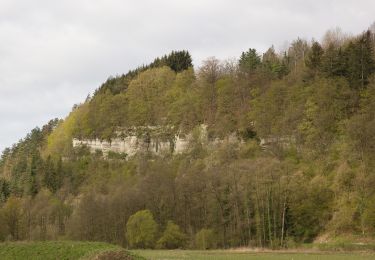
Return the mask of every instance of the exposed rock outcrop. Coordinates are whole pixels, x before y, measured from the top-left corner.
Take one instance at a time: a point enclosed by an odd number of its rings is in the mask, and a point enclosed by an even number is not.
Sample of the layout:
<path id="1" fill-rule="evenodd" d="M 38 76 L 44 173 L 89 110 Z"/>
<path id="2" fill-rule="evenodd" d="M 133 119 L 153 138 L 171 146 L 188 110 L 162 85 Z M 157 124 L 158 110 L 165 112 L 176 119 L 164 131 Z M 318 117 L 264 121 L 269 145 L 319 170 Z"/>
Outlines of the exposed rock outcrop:
<path id="1" fill-rule="evenodd" d="M 150 152 L 154 154 L 173 153 L 177 154 L 181 153 L 187 149 L 189 143 L 192 138 L 192 133 L 185 135 L 177 133 L 175 134 L 172 127 L 160 127 L 150 126 L 146 127 L 141 127 L 124 130 L 120 130 L 117 132 L 117 136 L 110 141 L 97 139 L 83 139 L 73 138 L 73 147 L 87 146 L 93 154 L 97 151 L 101 151 L 105 157 L 110 152 L 119 153 L 123 153 L 128 156 L 132 156 L 139 152 Z M 205 125 L 200 125 L 200 136 L 205 139 L 207 138 L 206 127 Z"/>

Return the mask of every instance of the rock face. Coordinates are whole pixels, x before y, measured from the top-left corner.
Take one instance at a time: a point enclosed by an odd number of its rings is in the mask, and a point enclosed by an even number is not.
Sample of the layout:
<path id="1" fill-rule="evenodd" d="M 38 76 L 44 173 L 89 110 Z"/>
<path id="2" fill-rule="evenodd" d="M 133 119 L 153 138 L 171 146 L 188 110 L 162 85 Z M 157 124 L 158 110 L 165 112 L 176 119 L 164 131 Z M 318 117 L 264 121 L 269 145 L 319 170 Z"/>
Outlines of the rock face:
<path id="1" fill-rule="evenodd" d="M 140 129 L 134 129 L 123 131 L 118 131 L 117 136 L 110 141 L 95 139 L 94 140 L 86 139 L 81 140 L 77 138 L 73 138 L 73 147 L 87 146 L 93 154 L 98 151 L 101 151 L 106 158 L 109 152 L 119 153 L 123 153 L 128 156 L 132 156 L 139 152 L 150 152 L 154 154 L 159 154 L 174 153 L 176 154 L 184 152 L 187 148 L 192 137 L 192 134 L 185 135 L 171 134 L 170 128 L 163 129 L 159 127 L 143 127 Z M 200 128 L 200 133 L 201 137 L 206 137 L 206 126 L 202 125 Z M 140 130 L 137 134 L 137 130 Z"/>
<path id="2" fill-rule="evenodd" d="M 139 152 L 143 151 L 147 151 L 151 152 L 155 154 L 170 153 L 179 153 L 183 152 L 186 148 L 188 144 L 188 140 L 185 138 L 181 138 L 178 136 L 173 140 L 161 140 L 152 138 L 148 141 L 143 139 L 136 136 L 130 136 L 123 138 L 115 138 L 110 141 L 96 139 L 94 140 L 81 140 L 74 138 L 73 141 L 73 147 L 85 146 L 89 147 L 91 152 L 94 153 L 97 151 L 101 151 L 106 156 L 109 152 L 122 153 L 132 156 Z"/>

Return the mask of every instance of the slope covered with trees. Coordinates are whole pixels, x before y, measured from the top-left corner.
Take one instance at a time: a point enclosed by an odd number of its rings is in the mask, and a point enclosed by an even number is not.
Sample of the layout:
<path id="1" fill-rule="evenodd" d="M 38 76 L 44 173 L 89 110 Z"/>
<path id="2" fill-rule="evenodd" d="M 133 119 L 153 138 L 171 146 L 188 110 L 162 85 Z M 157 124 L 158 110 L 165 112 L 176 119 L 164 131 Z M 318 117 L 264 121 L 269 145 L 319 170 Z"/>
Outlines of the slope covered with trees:
<path id="1" fill-rule="evenodd" d="M 324 235 L 330 237 L 342 235 L 370 239 L 375 236 L 375 157 L 375 52 L 375 31 L 369 30 L 357 36 L 347 36 L 339 30 L 328 31 L 321 43 L 297 39 L 280 55 L 271 47 L 262 56 L 254 49 L 243 52 L 239 60 L 220 61 L 213 57 L 207 58 L 198 69 L 193 68 L 190 54 L 185 51 L 172 53 L 124 75 L 109 79 L 85 102 L 76 106 L 65 120 L 53 120 L 41 129 L 37 128 L 17 144 L 3 152 L 0 162 L 0 240 L 39 240 L 63 238 L 110 242 L 132 247 L 151 247 L 174 248 L 181 247 L 206 248 L 243 246 L 286 247 L 298 243 L 311 242 Z M 112 140 L 118 130 L 136 126 L 171 126 L 180 133 L 192 133 L 193 139 L 184 153 L 176 155 L 168 154 L 157 156 L 144 152 L 125 160 L 121 157 L 105 158 L 99 153 L 91 154 L 87 147 L 72 147 L 72 138 Z M 199 134 L 201 124 L 207 125 L 209 140 L 222 140 L 212 147 Z"/>

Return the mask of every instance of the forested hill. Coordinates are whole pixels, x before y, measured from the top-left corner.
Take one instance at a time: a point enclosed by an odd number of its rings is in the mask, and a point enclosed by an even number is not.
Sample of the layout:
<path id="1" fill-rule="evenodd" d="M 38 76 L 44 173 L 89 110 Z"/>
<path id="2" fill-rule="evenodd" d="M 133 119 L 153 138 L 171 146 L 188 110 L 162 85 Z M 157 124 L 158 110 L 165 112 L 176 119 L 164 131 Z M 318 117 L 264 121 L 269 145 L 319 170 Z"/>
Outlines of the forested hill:
<path id="1" fill-rule="evenodd" d="M 219 60 L 213 57 L 206 59 L 199 68 L 193 68 L 190 53 L 186 51 L 176 51 L 118 77 L 111 77 L 90 97 L 83 103 L 75 106 L 65 120 L 52 120 L 42 128 L 37 128 L 11 148 L 4 151 L 0 161 L 0 240 L 21 240 L 68 239 L 104 241 L 130 247 L 191 248 L 205 248 L 247 246 L 288 247 L 301 243 L 326 240 L 342 236 L 355 240 L 369 240 L 375 236 L 375 52 L 375 25 L 371 29 L 356 36 L 349 36 L 337 30 L 328 31 L 321 42 L 299 39 L 292 41 L 287 50 L 277 54 L 272 46 L 262 55 L 252 48 L 243 52 L 238 60 Z M 73 147 L 72 138 L 111 140 L 123 129 L 138 129 L 147 127 L 167 127 L 180 135 L 191 135 L 188 147 L 183 153 L 157 155 L 144 151 L 132 156 L 113 154 L 107 158 L 99 151 L 93 153 L 85 146 Z M 201 125 L 207 126 L 207 139 L 202 138 Z M 147 227 L 143 233 L 136 229 L 143 225 Z"/>

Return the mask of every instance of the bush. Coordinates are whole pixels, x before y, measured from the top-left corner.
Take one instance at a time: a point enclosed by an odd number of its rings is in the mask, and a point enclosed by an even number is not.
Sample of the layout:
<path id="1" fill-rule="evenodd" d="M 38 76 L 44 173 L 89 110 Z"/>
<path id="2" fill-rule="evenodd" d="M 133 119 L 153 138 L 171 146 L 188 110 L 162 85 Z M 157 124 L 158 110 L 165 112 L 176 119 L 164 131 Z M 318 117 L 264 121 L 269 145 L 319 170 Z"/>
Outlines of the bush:
<path id="1" fill-rule="evenodd" d="M 172 222 L 173 221 L 168 221 L 167 227 L 166 228 L 161 238 L 159 239 L 158 244 L 158 248 L 164 248 L 171 249 L 182 248 L 185 244 L 186 240 L 186 236 L 185 234 L 181 232 L 180 227 Z"/>
<path id="2" fill-rule="evenodd" d="M 154 221 L 152 213 L 148 210 L 143 210 L 131 215 L 129 219 L 126 226 L 126 235 L 130 248 L 153 248 L 156 240 L 157 228 L 158 230 L 157 223 Z"/>
<path id="3" fill-rule="evenodd" d="M 198 249 L 203 249 L 203 250 L 216 248 L 217 244 L 217 240 L 214 231 L 211 229 L 201 229 L 195 236 L 195 244 Z"/>
<path id="4" fill-rule="evenodd" d="M 108 159 L 113 159 L 117 160 L 115 159 L 122 160 L 126 160 L 127 156 L 127 154 L 125 153 L 119 153 L 111 151 L 109 151 L 108 154 Z"/>

